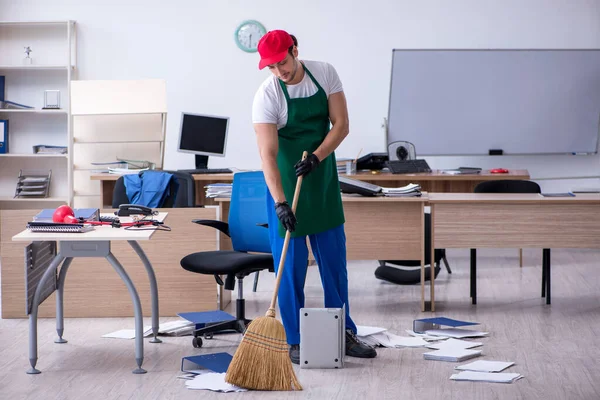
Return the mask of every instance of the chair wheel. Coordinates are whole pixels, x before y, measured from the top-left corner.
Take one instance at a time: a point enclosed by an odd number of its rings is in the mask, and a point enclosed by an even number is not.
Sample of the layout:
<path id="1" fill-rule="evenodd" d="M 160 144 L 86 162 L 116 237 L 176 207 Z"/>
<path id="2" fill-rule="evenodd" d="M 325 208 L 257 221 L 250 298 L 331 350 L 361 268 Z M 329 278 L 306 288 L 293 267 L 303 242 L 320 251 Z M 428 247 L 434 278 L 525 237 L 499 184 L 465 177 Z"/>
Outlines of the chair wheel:
<path id="1" fill-rule="evenodd" d="M 202 338 L 198 337 L 194 337 L 192 340 L 192 344 L 194 348 L 201 348 L 203 344 Z"/>
<path id="2" fill-rule="evenodd" d="M 378 261 L 380 266 L 386 266 L 386 262 L 382 260 L 380 260 Z"/>
<path id="3" fill-rule="evenodd" d="M 203 336 L 204 338 L 208 340 L 213 339 L 213 333 L 205 333 Z"/>

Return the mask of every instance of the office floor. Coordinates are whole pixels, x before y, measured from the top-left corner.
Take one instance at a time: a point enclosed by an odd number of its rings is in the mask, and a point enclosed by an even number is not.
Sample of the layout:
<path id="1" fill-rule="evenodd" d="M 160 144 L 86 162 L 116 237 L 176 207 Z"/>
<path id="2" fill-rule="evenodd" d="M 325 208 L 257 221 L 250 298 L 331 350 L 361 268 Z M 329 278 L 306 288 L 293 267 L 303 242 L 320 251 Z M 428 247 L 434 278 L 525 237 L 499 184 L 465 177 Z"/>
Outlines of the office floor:
<path id="1" fill-rule="evenodd" d="M 234 353 L 240 335 L 223 335 L 207 341 L 202 349 L 192 349 L 190 337 L 168 337 L 159 345 L 144 342 L 146 375 L 132 375 L 134 341 L 100 338 L 105 333 L 133 327 L 133 319 L 69 319 L 65 321 L 66 346 L 54 344 L 55 327 L 53 318 L 42 320 L 39 325 L 39 368 L 43 371 L 41 375 L 27 376 L 27 320 L 0 320 L 0 399 L 192 399 L 233 398 L 390 399 L 600 399 L 600 286 L 599 251 L 576 250 L 552 250 L 552 305 L 547 307 L 540 296 L 541 251 L 525 250 L 524 268 L 518 267 L 518 254 L 516 250 L 480 250 L 478 260 L 478 282 L 479 304 L 473 307 L 469 300 L 468 250 L 452 250 L 447 253 L 454 274 L 449 275 L 443 269 L 436 281 L 437 315 L 480 322 L 491 335 L 483 340 L 484 359 L 513 361 L 517 364 L 506 371 L 520 372 L 526 377 L 512 384 L 457 382 L 448 380 L 456 363 L 423 360 L 421 348 L 378 349 L 378 357 L 371 360 L 347 359 L 347 367 L 340 370 L 295 370 L 305 390 L 301 392 L 251 392 L 227 394 L 188 390 L 178 376 L 182 356 L 223 351 Z M 414 319 L 431 315 L 419 311 L 420 286 L 409 287 L 384 284 L 374 278 L 375 263 L 363 261 L 349 263 L 351 310 L 357 324 L 385 327 L 402 336 Z M 246 283 L 247 311 L 250 317 L 263 315 L 268 305 L 273 277 L 263 273 L 257 293 L 251 293 L 251 279 Z M 322 307 L 322 298 L 317 268 L 311 268 L 307 280 L 307 307 Z M 64 296 L 68 302 L 68 285 Z M 177 318 L 162 318 L 162 322 Z"/>

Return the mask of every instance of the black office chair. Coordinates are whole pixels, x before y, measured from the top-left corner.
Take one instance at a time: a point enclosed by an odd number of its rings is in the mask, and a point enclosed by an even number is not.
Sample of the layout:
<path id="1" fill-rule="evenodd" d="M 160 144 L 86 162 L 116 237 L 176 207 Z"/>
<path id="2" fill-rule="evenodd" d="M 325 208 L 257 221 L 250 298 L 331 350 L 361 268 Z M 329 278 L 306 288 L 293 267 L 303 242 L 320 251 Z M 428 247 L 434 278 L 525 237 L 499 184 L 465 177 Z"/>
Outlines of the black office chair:
<path id="1" fill-rule="evenodd" d="M 485 181 L 478 184 L 473 191 L 476 193 L 541 193 L 541 188 L 536 182 L 525 180 L 495 180 L 493 181 Z M 550 249 L 543 249 L 542 276 L 542 297 L 546 297 L 546 303 L 550 305 Z M 477 304 L 476 275 L 476 249 L 471 249 L 470 259 L 471 269 L 470 287 L 472 304 Z M 522 249 L 519 249 L 520 253 L 520 265 L 522 268 Z"/>
<path id="2" fill-rule="evenodd" d="M 270 246 L 269 234 L 264 225 L 267 221 L 267 209 L 266 202 L 267 188 L 262 170 L 254 172 L 238 172 L 234 176 L 228 223 L 211 220 L 196 220 L 192 222 L 218 229 L 231 238 L 233 250 L 211 251 L 204 251 L 191 254 L 183 258 L 180 263 L 185 270 L 196 273 L 213 275 L 219 285 L 224 285 L 225 289 L 234 290 L 236 278 L 238 283 L 238 297 L 236 301 L 236 319 L 209 325 L 194 331 L 193 347 L 202 347 L 202 341 L 199 336 L 211 337 L 213 333 L 228 330 L 232 330 L 243 333 L 249 321 L 245 316 L 245 301 L 243 295 L 243 279 L 250 274 L 263 270 L 274 272 L 274 264 Z M 221 275 L 227 275 L 225 282 L 221 280 Z"/>
<path id="3" fill-rule="evenodd" d="M 408 285 L 420 283 L 421 279 L 421 272 L 420 267 L 422 263 L 418 260 L 379 260 L 380 265 L 375 271 L 375 277 L 392 283 L 403 285 Z M 425 227 L 424 231 L 425 237 L 425 248 L 424 265 L 431 265 L 431 217 L 429 213 L 425 213 Z M 436 249 L 434 252 L 434 279 L 437 277 L 441 269 L 439 263 L 443 261 L 448 273 L 452 273 L 446 257 L 445 249 Z M 430 268 L 425 268 L 425 281 L 430 280 Z M 398 268 L 385 265 L 390 264 L 414 268 Z"/>
<path id="4" fill-rule="evenodd" d="M 178 186 L 176 191 L 174 183 L 169 186 L 169 195 L 165 202 L 160 208 L 170 208 L 195 207 L 195 183 L 191 174 L 186 172 L 165 170 L 161 172 L 167 172 L 175 176 Z M 117 208 L 122 204 L 129 204 L 130 200 L 127 195 L 123 175 L 117 179 L 113 192 L 112 205 L 113 208 Z M 142 174 L 153 173 L 153 171 L 143 171 Z"/>

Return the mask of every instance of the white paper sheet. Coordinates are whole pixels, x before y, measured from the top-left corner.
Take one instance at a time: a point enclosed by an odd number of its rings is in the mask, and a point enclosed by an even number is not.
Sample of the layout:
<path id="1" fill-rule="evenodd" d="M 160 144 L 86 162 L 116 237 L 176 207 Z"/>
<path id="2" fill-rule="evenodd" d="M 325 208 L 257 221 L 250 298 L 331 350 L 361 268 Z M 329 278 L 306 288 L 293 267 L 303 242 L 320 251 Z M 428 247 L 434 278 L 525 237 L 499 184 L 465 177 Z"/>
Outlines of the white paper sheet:
<path id="1" fill-rule="evenodd" d="M 364 326 L 357 325 L 357 336 L 359 337 L 363 337 L 375 334 L 386 331 L 388 330 L 385 328 L 376 327 Z"/>
<path id="2" fill-rule="evenodd" d="M 423 338 L 424 340 L 431 341 L 440 341 L 448 339 L 446 338 L 448 337 L 440 336 L 435 336 L 422 333 L 417 333 L 412 330 L 407 330 L 404 331 L 409 334 L 411 336 Z"/>
<path id="3" fill-rule="evenodd" d="M 478 381 L 500 383 L 512 383 L 524 377 L 518 373 L 489 373 L 483 372 L 465 371 L 461 371 L 460 373 L 451 375 L 450 380 L 474 381 Z"/>
<path id="4" fill-rule="evenodd" d="M 220 392 L 242 392 L 247 391 L 247 389 L 238 387 L 225 382 L 225 373 L 207 373 L 198 375 L 192 380 L 186 380 L 185 384 L 188 389 L 208 390 Z"/>
<path id="5" fill-rule="evenodd" d="M 491 361 L 485 360 L 478 360 L 464 365 L 455 367 L 455 369 L 460 370 L 470 371 L 485 372 L 500 372 L 505 369 L 515 364 L 514 362 Z"/>
<path id="6" fill-rule="evenodd" d="M 480 346 L 483 344 L 480 342 L 474 342 L 451 338 L 447 339 L 447 340 L 434 343 L 428 343 L 426 347 L 433 349 L 448 349 L 452 348 L 463 349 L 468 349 Z"/>
<path id="7" fill-rule="evenodd" d="M 120 330 L 103 335 L 102 336 L 102 337 L 107 338 L 130 339 L 134 339 L 135 337 L 135 330 L 133 329 L 122 329 L 124 330 Z"/>
<path id="8" fill-rule="evenodd" d="M 437 329 L 427 330 L 425 333 L 429 335 L 436 336 L 440 336 L 457 338 L 478 337 L 487 336 L 489 332 L 484 332 L 465 329 L 457 328 L 451 328 L 447 329 Z"/>
<path id="9" fill-rule="evenodd" d="M 463 361 L 467 359 L 473 358 L 481 355 L 481 350 L 458 349 L 454 348 L 450 348 L 448 349 L 437 350 L 433 351 L 424 353 L 424 359 L 429 360 L 433 360 L 454 362 Z"/>

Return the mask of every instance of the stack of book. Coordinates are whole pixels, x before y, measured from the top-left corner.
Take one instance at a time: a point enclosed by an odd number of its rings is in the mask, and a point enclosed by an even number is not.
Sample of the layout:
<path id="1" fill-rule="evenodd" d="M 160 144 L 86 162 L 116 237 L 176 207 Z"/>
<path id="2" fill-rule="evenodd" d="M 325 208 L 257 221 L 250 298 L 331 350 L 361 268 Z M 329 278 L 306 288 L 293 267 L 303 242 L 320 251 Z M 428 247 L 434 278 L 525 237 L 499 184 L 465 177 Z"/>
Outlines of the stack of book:
<path id="1" fill-rule="evenodd" d="M 405 186 L 397 188 L 391 188 L 383 187 L 382 190 L 383 194 L 388 197 L 408 197 L 421 196 L 421 186 L 418 184 L 414 184 L 412 183 Z"/>
<path id="2" fill-rule="evenodd" d="M 217 197 L 221 198 L 226 197 L 230 198 L 232 193 L 232 183 L 216 183 L 205 186 L 206 192 L 206 197 L 209 198 L 217 198 Z"/>

